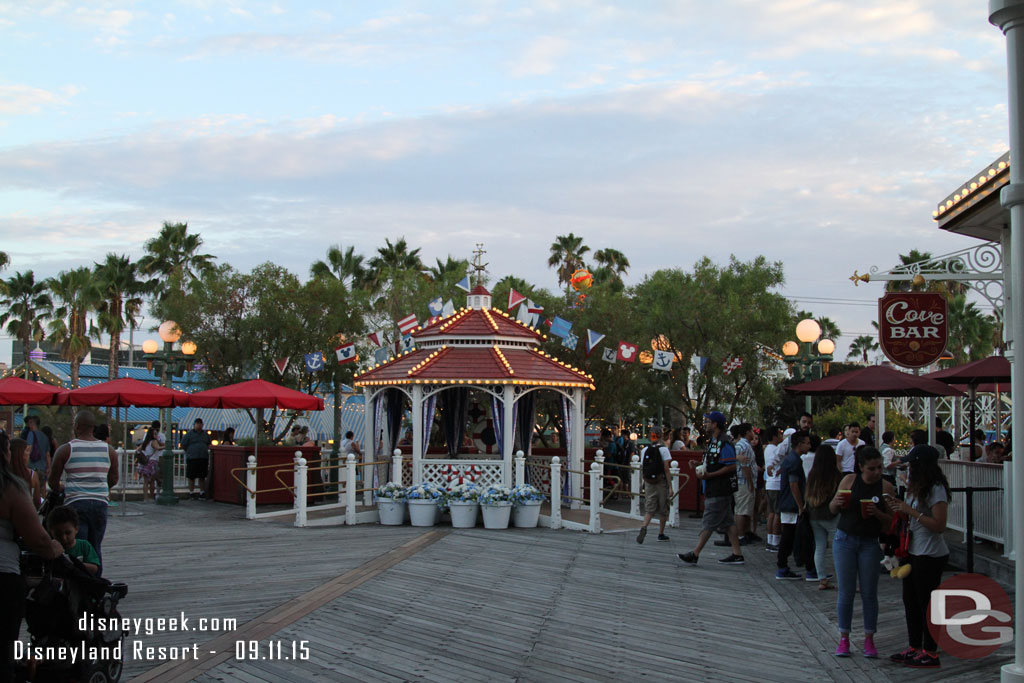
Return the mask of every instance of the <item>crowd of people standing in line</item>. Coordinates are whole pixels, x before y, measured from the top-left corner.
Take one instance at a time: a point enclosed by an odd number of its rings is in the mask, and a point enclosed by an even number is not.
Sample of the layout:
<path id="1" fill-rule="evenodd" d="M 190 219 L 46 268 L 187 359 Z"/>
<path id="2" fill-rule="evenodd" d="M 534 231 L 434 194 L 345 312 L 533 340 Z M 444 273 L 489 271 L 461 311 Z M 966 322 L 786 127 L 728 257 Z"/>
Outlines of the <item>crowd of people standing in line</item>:
<path id="1" fill-rule="evenodd" d="M 863 614 L 862 649 L 865 658 L 879 657 L 874 641 L 879 615 L 878 584 L 886 555 L 892 555 L 902 529 L 906 530 L 903 556 L 892 576 L 902 578 L 903 605 L 907 631 L 907 647 L 889 657 L 892 661 L 912 668 L 938 668 L 940 661 L 936 644 L 927 627 L 927 610 L 931 593 L 939 586 L 950 554 L 944 537 L 950 486 L 938 463 L 945 452 L 928 443 L 928 432 L 916 429 L 911 436 L 913 447 L 902 459 L 895 454 L 893 433 L 887 430 L 876 439 L 874 420 L 849 424 L 823 438 L 813 432 L 813 415 L 802 413 L 795 428 L 756 429 L 746 422 L 727 428 L 724 414 L 714 410 L 704 418 L 703 459 L 690 462 L 705 498 L 701 529 L 695 548 L 678 556 L 684 564 L 697 565 L 707 543 L 716 532 L 724 536 L 713 544 L 730 548 L 730 554 L 718 560 L 721 565 L 744 565 L 743 548 L 762 541 L 755 529 L 762 514 L 766 524 L 765 550 L 776 554 L 775 580 L 802 580 L 817 584 L 818 590 L 836 589 L 837 657 L 852 656 L 852 618 L 858 591 Z M 655 433 L 651 446 L 640 451 L 645 493 L 645 518 L 635 541 L 643 543 L 654 517 L 660 517 L 658 541 L 666 541 L 671 450 L 677 450 L 674 435 L 666 430 Z M 604 441 L 614 450 L 628 444 L 628 435 Z M 805 571 L 801 575 L 790 567 L 791 559 Z"/>

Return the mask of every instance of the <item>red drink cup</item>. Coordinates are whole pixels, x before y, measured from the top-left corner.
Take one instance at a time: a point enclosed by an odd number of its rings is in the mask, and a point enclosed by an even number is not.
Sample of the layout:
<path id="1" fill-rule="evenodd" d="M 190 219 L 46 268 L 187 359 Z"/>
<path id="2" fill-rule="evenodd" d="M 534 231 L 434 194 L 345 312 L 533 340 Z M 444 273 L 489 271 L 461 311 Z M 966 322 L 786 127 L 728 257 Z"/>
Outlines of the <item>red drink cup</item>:
<path id="1" fill-rule="evenodd" d="M 852 493 L 852 489 L 840 489 L 836 492 L 841 495 L 843 502 L 841 508 L 848 508 L 850 503 L 850 498 Z"/>
<path id="2" fill-rule="evenodd" d="M 872 507 L 875 503 L 874 499 L 860 499 L 861 512 L 862 518 L 867 519 L 871 517 Z"/>

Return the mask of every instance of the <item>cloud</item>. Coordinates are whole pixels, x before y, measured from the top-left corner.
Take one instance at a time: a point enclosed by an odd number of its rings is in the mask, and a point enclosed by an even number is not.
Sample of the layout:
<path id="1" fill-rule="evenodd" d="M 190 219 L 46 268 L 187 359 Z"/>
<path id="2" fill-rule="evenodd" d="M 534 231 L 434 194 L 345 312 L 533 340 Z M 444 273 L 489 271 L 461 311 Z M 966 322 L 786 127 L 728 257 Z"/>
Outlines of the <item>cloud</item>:
<path id="1" fill-rule="evenodd" d="M 558 60 L 568 52 L 570 47 L 569 41 L 564 38 L 553 36 L 543 36 L 536 39 L 527 46 L 522 56 L 510 65 L 509 70 L 512 76 L 519 78 L 549 74 L 556 68 Z"/>
<path id="2" fill-rule="evenodd" d="M 21 116 L 38 113 L 44 109 L 67 105 L 70 99 L 79 93 L 81 89 L 76 86 L 65 86 L 57 93 L 40 88 L 22 84 L 15 85 L 0 85 L 0 115 L 12 115 Z"/>

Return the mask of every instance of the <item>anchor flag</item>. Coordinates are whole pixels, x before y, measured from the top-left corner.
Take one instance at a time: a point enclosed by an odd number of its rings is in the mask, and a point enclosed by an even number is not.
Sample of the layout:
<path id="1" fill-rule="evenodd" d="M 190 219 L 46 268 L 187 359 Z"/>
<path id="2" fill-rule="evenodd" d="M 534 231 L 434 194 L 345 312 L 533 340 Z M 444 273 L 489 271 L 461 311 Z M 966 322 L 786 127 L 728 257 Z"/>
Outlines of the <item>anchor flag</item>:
<path id="1" fill-rule="evenodd" d="M 444 308 L 444 302 L 441 297 L 437 297 L 428 303 L 428 309 L 431 317 L 435 317 L 441 315 Z"/>
<path id="2" fill-rule="evenodd" d="M 589 329 L 588 328 L 587 333 L 586 354 L 589 355 L 597 344 L 599 344 L 605 337 L 605 335 Z"/>
<path id="3" fill-rule="evenodd" d="M 354 344 L 349 344 L 341 346 L 335 348 L 337 358 L 340 365 L 358 360 L 356 353 Z"/>
<path id="4" fill-rule="evenodd" d="M 470 278 L 468 274 L 465 278 L 455 285 L 467 293 L 471 290 Z"/>
<path id="5" fill-rule="evenodd" d="M 671 370 L 674 360 L 674 355 L 671 351 L 655 350 L 653 351 L 652 370 L 668 371 Z"/>
<path id="6" fill-rule="evenodd" d="M 411 314 L 396 322 L 396 323 L 402 335 L 406 335 L 413 331 L 419 324 L 415 314 Z"/>
<path id="7" fill-rule="evenodd" d="M 280 375 L 284 374 L 289 364 L 290 357 L 284 357 L 286 358 L 276 359 L 273 362 Z"/>
<path id="8" fill-rule="evenodd" d="M 525 296 L 517 292 L 513 289 L 510 289 L 507 310 L 511 310 L 517 306 L 528 300 Z"/>
<path id="9" fill-rule="evenodd" d="M 616 349 L 607 348 L 602 350 L 602 359 L 607 362 L 615 364 L 617 359 L 617 354 Z"/>
<path id="10" fill-rule="evenodd" d="M 305 354 L 305 365 L 307 372 L 312 373 L 322 370 L 324 366 L 324 358 L 322 352 L 311 353 Z"/>

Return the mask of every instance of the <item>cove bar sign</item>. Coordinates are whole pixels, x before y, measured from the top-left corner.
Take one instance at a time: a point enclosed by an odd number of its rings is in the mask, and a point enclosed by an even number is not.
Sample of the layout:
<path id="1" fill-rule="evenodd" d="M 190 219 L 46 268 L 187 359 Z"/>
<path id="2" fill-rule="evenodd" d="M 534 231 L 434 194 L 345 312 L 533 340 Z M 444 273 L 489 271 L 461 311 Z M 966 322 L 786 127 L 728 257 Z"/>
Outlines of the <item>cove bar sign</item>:
<path id="1" fill-rule="evenodd" d="M 948 337 L 947 306 L 946 300 L 941 294 L 926 292 L 888 293 L 879 300 L 879 341 L 884 354 L 895 364 L 910 368 L 926 367 L 936 361 L 945 349 Z"/>

